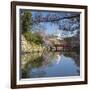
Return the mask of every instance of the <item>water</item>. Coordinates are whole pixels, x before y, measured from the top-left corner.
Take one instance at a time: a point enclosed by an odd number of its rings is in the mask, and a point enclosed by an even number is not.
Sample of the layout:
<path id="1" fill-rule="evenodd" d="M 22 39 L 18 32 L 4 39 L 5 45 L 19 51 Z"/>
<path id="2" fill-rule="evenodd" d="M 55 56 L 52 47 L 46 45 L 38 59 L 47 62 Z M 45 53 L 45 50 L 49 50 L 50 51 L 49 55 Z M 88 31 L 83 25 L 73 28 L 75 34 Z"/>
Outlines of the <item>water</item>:
<path id="1" fill-rule="evenodd" d="M 67 53 L 69 52 L 62 52 L 64 53 L 57 52 L 41 53 L 37 53 L 35 52 L 31 54 L 30 53 L 28 54 L 23 54 L 21 58 L 22 62 L 21 60 L 21 78 L 34 78 L 49 77 L 57 77 L 72 76 L 79 76 L 80 74 L 80 64 L 79 55 L 75 52 Z"/>

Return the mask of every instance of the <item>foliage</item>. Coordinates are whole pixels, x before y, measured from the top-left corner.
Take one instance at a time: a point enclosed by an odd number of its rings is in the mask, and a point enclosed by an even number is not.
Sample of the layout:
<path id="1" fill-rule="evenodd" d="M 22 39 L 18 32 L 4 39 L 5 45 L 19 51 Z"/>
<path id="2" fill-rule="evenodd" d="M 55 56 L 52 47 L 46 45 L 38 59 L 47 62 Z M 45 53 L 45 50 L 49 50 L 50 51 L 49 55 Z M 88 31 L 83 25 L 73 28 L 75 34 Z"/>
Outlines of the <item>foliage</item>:
<path id="1" fill-rule="evenodd" d="M 22 34 L 25 36 L 26 40 L 30 42 L 30 43 L 34 42 L 32 43 L 38 44 L 42 44 L 43 42 L 42 37 L 38 34 L 33 33 L 31 32 L 32 24 L 32 13 L 29 11 L 24 11 L 21 15 L 22 29 Z"/>
<path id="2" fill-rule="evenodd" d="M 32 13 L 27 11 L 22 14 L 21 15 L 21 19 L 22 27 L 21 25 L 22 29 L 22 33 L 29 31 L 31 29 L 32 23 L 31 24 L 32 20 L 31 16 L 32 18 Z"/>
<path id="3" fill-rule="evenodd" d="M 32 33 L 30 32 L 24 32 L 23 34 L 27 41 L 31 41 L 32 35 Z"/>
<path id="4" fill-rule="evenodd" d="M 38 44 L 43 44 L 43 41 L 42 36 L 36 33 L 33 33 L 29 31 L 28 32 L 24 32 L 24 35 L 27 41 L 29 41 L 30 43 L 34 42 L 33 43 L 40 45 Z"/>
<path id="5" fill-rule="evenodd" d="M 43 44 L 43 40 L 41 35 L 36 33 L 35 34 L 34 32 L 32 41 L 37 44 Z"/>
<path id="6" fill-rule="evenodd" d="M 73 37 L 71 38 L 72 37 L 70 37 L 64 38 L 65 41 L 69 43 L 72 41 Z"/>

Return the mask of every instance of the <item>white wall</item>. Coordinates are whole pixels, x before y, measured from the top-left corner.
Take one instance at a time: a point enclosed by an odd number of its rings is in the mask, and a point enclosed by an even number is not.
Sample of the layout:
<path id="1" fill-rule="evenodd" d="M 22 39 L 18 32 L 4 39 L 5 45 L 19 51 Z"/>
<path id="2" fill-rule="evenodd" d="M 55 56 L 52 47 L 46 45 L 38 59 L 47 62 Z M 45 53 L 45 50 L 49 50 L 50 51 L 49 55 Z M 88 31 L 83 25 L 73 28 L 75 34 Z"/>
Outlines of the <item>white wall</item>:
<path id="1" fill-rule="evenodd" d="M 0 0 L 0 90 L 9 90 L 10 88 L 10 16 L 11 18 L 10 13 L 10 4 L 11 0 Z M 90 0 L 18 0 L 20 1 L 24 1 L 43 2 L 53 3 L 68 4 L 77 4 L 84 5 L 88 5 L 88 9 L 90 9 Z M 90 90 L 90 77 L 89 77 L 89 81 L 88 85 L 82 85 L 66 86 L 54 87 L 38 88 L 34 88 L 30 90 L 51 90 L 49 89 L 56 90 L 61 90 L 59 89 L 64 90 Z M 90 68 L 90 58 L 89 56 L 88 62 L 89 66 L 88 64 L 88 68 Z M 90 14 L 90 10 L 88 10 L 88 15 L 89 13 L 88 17 Z M 87 23 L 90 23 L 90 16 L 88 19 L 89 22 Z M 89 74 L 88 76 L 90 76 L 90 70 L 87 71 L 89 71 L 88 74 Z M 88 29 L 88 30 L 90 29 L 90 24 Z M 90 32 L 90 31 L 88 31 L 88 34 L 89 34 L 90 34 Z M 90 46 L 90 41 L 89 43 L 88 47 L 89 45 Z M 88 49 L 89 51 L 90 47 Z M 24 90 L 26 89 L 21 89 Z M 90 39 L 90 35 L 89 36 Z"/>

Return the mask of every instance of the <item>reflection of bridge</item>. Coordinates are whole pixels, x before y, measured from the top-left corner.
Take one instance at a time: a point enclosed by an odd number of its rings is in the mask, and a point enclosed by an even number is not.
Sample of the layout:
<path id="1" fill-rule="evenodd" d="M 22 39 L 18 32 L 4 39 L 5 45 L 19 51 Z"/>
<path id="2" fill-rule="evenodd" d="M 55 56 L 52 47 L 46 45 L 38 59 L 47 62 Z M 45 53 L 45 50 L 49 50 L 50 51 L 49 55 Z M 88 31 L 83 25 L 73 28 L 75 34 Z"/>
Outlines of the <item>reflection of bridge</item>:
<path id="1" fill-rule="evenodd" d="M 71 45 L 68 45 L 64 44 L 66 45 L 62 44 L 55 44 L 54 47 L 51 47 L 51 50 L 56 51 L 70 51 L 72 49 Z"/>

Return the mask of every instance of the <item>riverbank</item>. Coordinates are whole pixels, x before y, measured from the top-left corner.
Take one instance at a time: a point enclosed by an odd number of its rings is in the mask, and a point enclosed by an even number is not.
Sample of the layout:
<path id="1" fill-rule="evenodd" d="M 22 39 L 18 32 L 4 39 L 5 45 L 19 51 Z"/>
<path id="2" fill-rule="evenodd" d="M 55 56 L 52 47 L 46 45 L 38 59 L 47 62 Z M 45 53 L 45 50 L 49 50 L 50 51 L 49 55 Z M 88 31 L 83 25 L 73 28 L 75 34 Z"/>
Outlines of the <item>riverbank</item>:
<path id="1" fill-rule="evenodd" d="M 21 51 L 22 53 L 27 52 L 27 53 L 34 52 L 42 52 L 46 50 L 46 47 L 41 45 L 42 44 L 38 45 L 32 42 L 31 43 L 25 39 L 24 35 L 21 35 Z"/>

